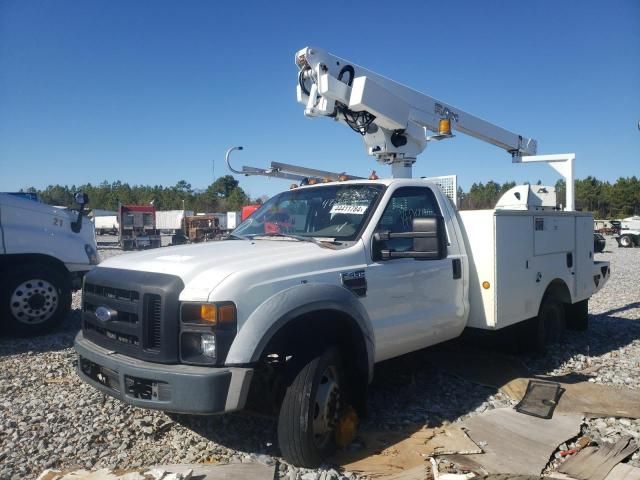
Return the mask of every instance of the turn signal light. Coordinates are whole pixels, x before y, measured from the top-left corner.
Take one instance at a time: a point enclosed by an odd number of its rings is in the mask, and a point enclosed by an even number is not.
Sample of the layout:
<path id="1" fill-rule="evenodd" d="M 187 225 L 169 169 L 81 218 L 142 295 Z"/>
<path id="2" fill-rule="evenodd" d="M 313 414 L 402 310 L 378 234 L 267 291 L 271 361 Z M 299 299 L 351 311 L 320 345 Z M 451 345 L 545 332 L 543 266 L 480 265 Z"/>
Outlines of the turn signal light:
<path id="1" fill-rule="evenodd" d="M 216 323 L 217 319 L 217 309 L 215 305 L 209 304 L 202 304 L 200 307 L 200 319 L 212 323 Z"/>

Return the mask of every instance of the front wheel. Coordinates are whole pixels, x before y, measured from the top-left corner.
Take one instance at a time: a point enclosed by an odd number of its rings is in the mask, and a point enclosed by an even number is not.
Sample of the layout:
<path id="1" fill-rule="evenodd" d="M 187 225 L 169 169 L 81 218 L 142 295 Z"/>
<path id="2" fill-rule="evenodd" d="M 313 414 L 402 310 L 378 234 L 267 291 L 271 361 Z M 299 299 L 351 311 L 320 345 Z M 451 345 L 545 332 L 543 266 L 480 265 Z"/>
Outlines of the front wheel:
<path id="1" fill-rule="evenodd" d="M 46 264 L 27 264 L 15 268 L 11 271 L 11 275 L 4 274 L 4 278 L 0 286 L 0 319 L 4 320 L 4 328 L 8 333 L 20 336 L 31 336 L 43 334 L 48 332 L 60 324 L 70 310 L 71 302 L 71 285 L 67 274 Z"/>
<path id="2" fill-rule="evenodd" d="M 342 409 L 345 404 L 344 373 L 340 356 L 336 348 L 330 348 L 304 365 L 287 389 L 281 406 L 278 423 L 279 446 L 283 457 L 287 462 L 300 467 L 315 468 L 336 449 L 335 437 L 336 428 Z"/>

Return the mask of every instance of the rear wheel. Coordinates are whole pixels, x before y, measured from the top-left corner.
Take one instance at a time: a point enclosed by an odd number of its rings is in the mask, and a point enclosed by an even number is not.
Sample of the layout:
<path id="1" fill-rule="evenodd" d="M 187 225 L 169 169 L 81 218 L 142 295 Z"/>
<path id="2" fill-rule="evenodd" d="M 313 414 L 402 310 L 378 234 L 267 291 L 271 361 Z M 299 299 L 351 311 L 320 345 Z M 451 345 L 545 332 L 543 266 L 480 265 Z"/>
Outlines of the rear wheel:
<path id="1" fill-rule="evenodd" d="M 563 304 L 557 300 L 550 296 L 545 296 L 542 301 L 539 310 L 538 316 L 524 322 L 520 335 L 521 345 L 524 350 L 540 353 L 545 353 L 547 345 L 555 343 L 559 341 L 565 329 L 565 317 Z"/>
<path id="2" fill-rule="evenodd" d="M 282 455 L 288 462 L 300 467 L 315 468 L 336 449 L 335 437 L 337 425 L 342 409 L 345 404 L 344 373 L 340 356 L 336 348 L 330 348 L 304 365 L 286 390 L 279 414 L 278 427 L 279 444 Z"/>
<path id="3" fill-rule="evenodd" d="M 620 246 L 625 248 L 629 248 L 633 247 L 633 240 L 631 236 L 627 235 L 624 235 L 620 237 Z"/>
<path id="4" fill-rule="evenodd" d="M 45 264 L 28 264 L 14 268 L 10 275 L 5 274 L 0 289 L 0 316 L 4 321 L 4 328 L 8 333 L 20 336 L 32 336 L 46 333 L 60 324 L 70 310 L 71 302 L 71 285 L 67 273 Z"/>
<path id="5" fill-rule="evenodd" d="M 584 300 L 571 305 L 567 305 L 566 312 L 566 325 L 568 329 L 578 331 L 584 331 L 588 330 L 588 299 Z"/>

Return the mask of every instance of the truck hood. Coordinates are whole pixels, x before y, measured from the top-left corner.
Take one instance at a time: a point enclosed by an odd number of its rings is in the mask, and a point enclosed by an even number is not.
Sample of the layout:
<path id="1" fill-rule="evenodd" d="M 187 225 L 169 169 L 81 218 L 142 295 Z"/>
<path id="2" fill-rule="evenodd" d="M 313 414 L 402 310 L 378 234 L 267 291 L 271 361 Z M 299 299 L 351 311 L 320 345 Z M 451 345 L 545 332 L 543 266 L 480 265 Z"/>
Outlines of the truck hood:
<path id="1" fill-rule="evenodd" d="M 112 257 L 102 262 L 99 266 L 104 267 L 153 272 L 175 275 L 181 278 L 188 289 L 201 291 L 199 296 L 205 296 L 232 273 L 267 267 L 271 265 L 281 267 L 288 263 L 297 263 L 303 261 L 321 260 L 336 251 L 311 243 L 297 241 L 269 239 L 271 240 L 230 240 L 210 242 L 194 245 L 176 246 L 151 250 Z"/>

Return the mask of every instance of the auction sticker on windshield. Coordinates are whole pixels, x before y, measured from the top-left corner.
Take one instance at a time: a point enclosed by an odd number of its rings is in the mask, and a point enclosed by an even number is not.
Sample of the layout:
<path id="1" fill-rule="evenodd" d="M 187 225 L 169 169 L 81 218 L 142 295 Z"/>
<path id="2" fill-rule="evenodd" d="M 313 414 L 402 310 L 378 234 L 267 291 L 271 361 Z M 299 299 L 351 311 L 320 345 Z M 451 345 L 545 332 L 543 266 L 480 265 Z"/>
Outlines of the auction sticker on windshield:
<path id="1" fill-rule="evenodd" d="M 329 212 L 332 214 L 342 213 L 345 214 L 351 214 L 362 215 L 367 211 L 368 206 L 364 205 L 358 205 L 338 204 L 334 204 Z"/>

